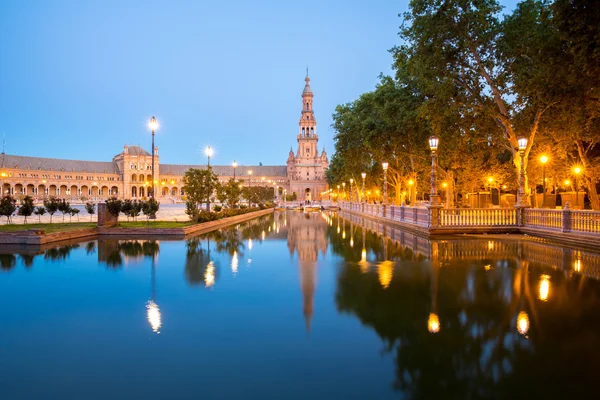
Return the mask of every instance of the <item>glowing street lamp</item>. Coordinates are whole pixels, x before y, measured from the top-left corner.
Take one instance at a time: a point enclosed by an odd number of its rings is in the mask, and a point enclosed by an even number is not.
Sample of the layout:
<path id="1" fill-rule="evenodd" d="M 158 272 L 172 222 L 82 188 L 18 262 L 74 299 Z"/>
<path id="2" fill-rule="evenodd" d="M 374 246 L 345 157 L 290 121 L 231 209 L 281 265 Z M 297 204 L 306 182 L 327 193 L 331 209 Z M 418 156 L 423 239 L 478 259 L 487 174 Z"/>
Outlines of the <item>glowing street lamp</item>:
<path id="1" fill-rule="evenodd" d="M 350 185 L 350 200 L 352 203 L 353 199 L 353 183 L 354 179 L 352 178 L 349 179 Z"/>
<path id="2" fill-rule="evenodd" d="M 342 190 L 342 194 L 345 199 L 345 187 L 346 183 L 344 181 L 342 184 L 343 189 Z"/>
<path id="3" fill-rule="evenodd" d="M 527 147 L 528 141 L 527 137 L 520 137 L 518 140 L 518 147 L 520 158 L 519 188 L 517 206 L 522 208 L 529 207 L 529 200 L 526 196 L 525 191 L 525 170 L 524 166 L 525 160 L 525 151 Z"/>
<path id="4" fill-rule="evenodd" d="M 429 142 L 431 153 L 432 160 L 431 181 L 430 206 L 436 206 L 440 204 L 440 198 L 437 193 L 436 178 L 436 166 L 437 152 L 439 140 L 436 136 L 429 137 Z"/>
<path id="5" fill-rule="evenodd" d="M 366 173 L 364 172 L 361 173 L 362 181 L 362 200 L 364 203 L 365 197 L 365 185 Z"/>
<path id="6" fill-rule="evenodd" d="M 387 162 L 383 162 L 382 165 L 383 170 L 384 174 L 383 191 L 383 204 L 387 204 L 387 170 L 389 165 Z"/>
<path id="7" fill-rule="evenodd" d="M 152 116 L 149 122 L 149 128 L 151 129 L 152 137 L 152 178 L 153 182 L 155 177 L 154 173 L 155 167 L 154 168 L 155 158 L 155 149 L 154 142 L 155 132 L 158 127 L 158 123 L 155 117 L 153 116 Z M 152 185 L 152 189 L 151 196 L 149 197 L 154 197 L 154 185 Z"/>
<path id="8" fill-rule="evenodd" d="M 235 182 L 236 174 L 236 169 L 238 165 L 236 161 L 234 160 L 232 164 L 233 170 L 233 178 Z"/>
<path id="9" fill-rule="evenodd" d="M 207 146 L 204 151 L 206 156 L 207 156 L 207 167 L 210 168 L 210 159 L 213 154 L 214 154 L 214 150 L 211 146 Z"/>

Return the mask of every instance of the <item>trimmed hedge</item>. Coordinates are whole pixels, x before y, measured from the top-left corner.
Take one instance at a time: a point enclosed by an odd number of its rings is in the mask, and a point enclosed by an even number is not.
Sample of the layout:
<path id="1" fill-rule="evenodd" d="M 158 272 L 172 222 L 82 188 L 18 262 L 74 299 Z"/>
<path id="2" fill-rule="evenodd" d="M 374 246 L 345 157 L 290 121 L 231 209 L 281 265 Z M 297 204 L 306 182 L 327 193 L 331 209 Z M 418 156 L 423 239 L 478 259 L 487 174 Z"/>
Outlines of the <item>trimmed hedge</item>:
<path id="1" fill-rule="evenodd" d="M 200 211 L 196 217 L 194 222 L 201 223 L 213 221 L 224 218 L 245 214 L 256 211 L 258 211 L 265 208 L 252 207 L 254 208 L 227 209 L 223 209 L 219 212 L 208 212 L 204 210 Z"/>

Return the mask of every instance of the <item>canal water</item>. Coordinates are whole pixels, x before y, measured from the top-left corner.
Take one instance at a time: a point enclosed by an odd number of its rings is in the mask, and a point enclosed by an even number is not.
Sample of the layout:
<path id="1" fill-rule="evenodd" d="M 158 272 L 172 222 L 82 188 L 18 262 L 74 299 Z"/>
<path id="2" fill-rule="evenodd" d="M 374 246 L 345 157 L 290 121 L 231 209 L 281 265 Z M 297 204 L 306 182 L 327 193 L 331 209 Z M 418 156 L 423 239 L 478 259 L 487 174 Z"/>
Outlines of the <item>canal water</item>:
<path id="1" fill-rule="evenodd" d="M 289 212 L 277 213 L 216 232 L 179 241 L 157 240 L 102 240 L 67 244 L 39 249 L 0 249 L 0 399 L 345 399 L 600 398 L 597 372 L 600 359 L 600 254 L 566 248 L 539 239 L 506 235 L 429 241 L 416 235 L 347 215 Z"/>

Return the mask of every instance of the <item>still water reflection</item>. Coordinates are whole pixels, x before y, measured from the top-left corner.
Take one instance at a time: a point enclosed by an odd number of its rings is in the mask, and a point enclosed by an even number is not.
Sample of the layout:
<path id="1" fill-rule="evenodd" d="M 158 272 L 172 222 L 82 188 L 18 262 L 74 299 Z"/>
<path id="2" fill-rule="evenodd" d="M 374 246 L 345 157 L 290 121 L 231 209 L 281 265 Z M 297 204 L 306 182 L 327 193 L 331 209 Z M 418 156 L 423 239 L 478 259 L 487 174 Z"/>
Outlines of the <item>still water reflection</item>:
<path id="1" fill-rule="evenodd" d="M 415 235 L 344 214 L 283 212 L 183 241 L 135 240 L 100 240 L 32 250 L 0 249 L 0 399 L 37 398 L 345 398 L 528 398 L 535 395 L 550 398 L 587 398 L 600 395 L 595 374 L 600 357 L 600 311 L 600 254 L 567 248 L 529 237 L 496 236 L 431 241 Z"/>

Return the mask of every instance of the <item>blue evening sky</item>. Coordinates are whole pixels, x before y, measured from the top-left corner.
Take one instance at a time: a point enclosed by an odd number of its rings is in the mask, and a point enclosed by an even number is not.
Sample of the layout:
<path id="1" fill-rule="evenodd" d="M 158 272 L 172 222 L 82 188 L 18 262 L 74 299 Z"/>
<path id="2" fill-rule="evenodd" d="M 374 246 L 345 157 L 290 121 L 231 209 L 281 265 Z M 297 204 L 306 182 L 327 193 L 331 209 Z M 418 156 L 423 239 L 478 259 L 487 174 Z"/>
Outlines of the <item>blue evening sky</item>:
<path id="1" fill-rule="evenodd" d="M 0 135 L 5 134 L 7 154 L 107 161 L 120 152 L 125 144 L 139 144 L 149 150 L 151 138 L 146 121 L 154 114 L 161 125 L 156 137 L 162 163 L 206 163 L 202 148 L 209 144 L 216 148 L 213 164 L 229 164 L 235 159 L 241 164 L 284 165 L 290 146 L 295 149 L 305 71 L 309 67 L 321 149 L 324 145 L 330 157 L 333 152 L 332 114 L 336 105 L 354 100 L 362 93 L 374 89 L 379 73 L 390 74 L 392 59 L 387 50 L 398 43 L 399 14 L 407 10 L 408 0 L 237 1 L 63 0 L 3 0 L 0 5 Z M 517 0 L 503 0 L 511 9 Z"/>

